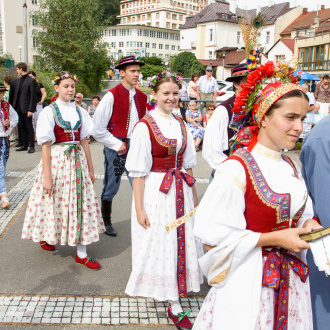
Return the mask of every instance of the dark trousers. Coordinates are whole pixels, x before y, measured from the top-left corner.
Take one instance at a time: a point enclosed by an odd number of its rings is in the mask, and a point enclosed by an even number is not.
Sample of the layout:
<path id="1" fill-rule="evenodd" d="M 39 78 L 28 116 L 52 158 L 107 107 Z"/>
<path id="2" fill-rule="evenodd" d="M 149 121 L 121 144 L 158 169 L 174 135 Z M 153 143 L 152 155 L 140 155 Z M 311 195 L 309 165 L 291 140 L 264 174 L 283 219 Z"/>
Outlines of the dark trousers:
<path id="1" fill-rule="evenodd" d="M 27 113 L 23 113 L 20 111 L 18 111 L 19 121 L 18 126 L 19 124 L 19 131 L 21 142 L 24 147 L 34 147 L 34 133 L 32 121 L 32 116 L 30 117 L 27 116 Z"/>
<path id="2" fill-rule="evenodd" d="M 121 177 L 124 172 L 127 174 L 129 181 L 132 187 L 132 178 L 128 176 L 128 172 L 125 167 L 126 158 L 118 155 L 118 153 L 114 150 L 104 147 L 104 174 L 103 187 L 101 195 L 102 200 L 110 201 L 114 198 L 118 191 L 120 186 L 121 181 Z M 130 140 L 128 139 L 126 140 L 127 146 L 128 150 L 130 145 Z M 122 141 L 124 139 L 118 138 Z"/>

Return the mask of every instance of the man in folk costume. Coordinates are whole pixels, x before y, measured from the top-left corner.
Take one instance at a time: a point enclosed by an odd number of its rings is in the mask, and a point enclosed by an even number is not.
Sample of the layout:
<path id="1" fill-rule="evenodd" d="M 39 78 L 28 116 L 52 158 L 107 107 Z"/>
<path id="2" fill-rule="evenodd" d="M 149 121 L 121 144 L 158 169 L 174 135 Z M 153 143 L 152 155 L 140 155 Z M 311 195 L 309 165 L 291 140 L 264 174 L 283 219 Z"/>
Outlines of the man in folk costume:
<path id="1" fill-rule="evenodd" d="M 132 131 L 135 125 L 146 113 L 147 96 L 143 93 L 135 88 L 139 78 L 140 71 L 140 67 L 145 64 L 135 55 L 123 58 L 116 67 L 120 72 L 123 82 L 108 91 L 101 101 L 94 115 L 93 119 L 95 127 L 92 135 L 96 140 L 104 145 L 104 154 L 105 158 L 104 163 L 105 172 L 101 197 L 102 203 L 101 210 L 106 231 L 104 232 L 111 236 L 116 236 L 117 234 L 111 223 L 112 201 L 119 189 L 121 180 L 121 176 L 125 170 L 126 155 L 129 148 Z"/>
<path id="2" fill-rule="evenodd" d="M 232 69 L 232 75 L 225 80 L 233 83 L 235 93 L 232 97 L 221 103 L 215 110 L 209 122 L 205 131 L 202 154 L 203 158 L 208 165 L 213 169 L 211 174 L 210 181 L 214 180 L 213 179 L 216 168 L 229 156 L 229 140 L 235 135 L 235 131 L 229 127 L 232 115 L 232 110 L 234 106 L 235 97 L 241 92 L 241 85 L 246 84 L 246 79 L 251 70 L 249 69 L 247 64 L 240 64 Z"/>

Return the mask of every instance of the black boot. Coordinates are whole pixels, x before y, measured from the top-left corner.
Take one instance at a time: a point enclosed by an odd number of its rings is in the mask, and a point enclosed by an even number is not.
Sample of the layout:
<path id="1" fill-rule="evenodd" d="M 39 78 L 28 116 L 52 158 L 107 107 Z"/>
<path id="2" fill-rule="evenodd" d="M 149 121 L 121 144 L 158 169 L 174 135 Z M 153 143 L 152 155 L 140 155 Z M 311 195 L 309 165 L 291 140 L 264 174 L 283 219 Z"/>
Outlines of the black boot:
<path id="1" fill-rule="evenodd" d="M 117 233 L 113 227 L 111 221 L 112 202 L 112 201 L 101 200 L 101 211 L 105 228 L 105 234 L 112 236 L 117 236 Z"/>

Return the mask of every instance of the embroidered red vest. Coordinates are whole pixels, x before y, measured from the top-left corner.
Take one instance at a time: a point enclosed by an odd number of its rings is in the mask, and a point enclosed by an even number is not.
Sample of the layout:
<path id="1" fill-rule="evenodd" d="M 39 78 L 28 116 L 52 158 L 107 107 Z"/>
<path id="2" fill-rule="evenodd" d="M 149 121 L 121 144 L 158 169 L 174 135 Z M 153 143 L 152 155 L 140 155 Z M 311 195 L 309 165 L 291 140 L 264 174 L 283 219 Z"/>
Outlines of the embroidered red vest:
<path id="1" fill-rule="evenodd" d="M 257 232 L 263 233 L 290 228 L 290 210 L 291 198 L 290 194 L 279 194 L 271 190 L 251 153 L 244 148 L 240 148 L 231 156 L 226 159 L 234 159 L 240 162 L 244 168 L 246 176 L 245 207 L 244 215 L 247 223 L 247 229 Z M 291 228 L 295 228 L 305 209 L 305 203 L 300 210 L 294 216 L 292 220 Z M 289 157 L 282 155 L 282 158 L 293 167 L 295 177 L 299 178 L 295 165 Z"/>
<path id="2" fill-rule="evenodd" d="M 58 125 L 55 120 L 54 134 L 56 139 L 55 143 L 61 143 L 66 142 L 73 141 L 72 135 L 72 131 L 70 130 L 66 130 Z M 80 141 L 80 137 L 81 125 L 78 129 L 73 131 L 74 135 L 74 141 Z"/>
<path id="3" fill-rule="evenodd" d="M 126 138 L 128 130 L 130 117 L 129 91 L 121 84 L 120 84 L 109 90 L 113 94 L 114 98 L 113 111 L 110 121 L 108 125 L 108 131 L 116 137 Z M 147 96 L 136 88 L 136 92 L 133 98 L 135 103 L 138 114 L 139 121 L 146 113 Z"/>
<path id="4" fill-rule="evenodd" d="M 7 119 L 9 119 L 10 104 L 7 102 L 3 100 L 1 100 L 1 109 L 3 113 L 4 117 L 4 122 Z M 6 132 L 7 131 L 9 127 L 5 126 L 4 128 Z"/>
<path id="5" fill-rule="evenodd" d="M 60 111 L 56 103 L 55 102 L 51 104 L 52 111 L 53 110 L 55 125 L 54 127 L 55 143 L 61 143 L 65 142 L 76 141 L 80 142 L 81 138 L 80 139 L 81 125 L 81 116 L 79 108 L 77 106 L 76 108 L 79 118 L 73 130 L 71 130 L 71 126 L 70 122 L 64 120 L 61 115 Z M 74 139 L 73 141 L 72 131 L 74 134 Z"/>
<path id="6" fill-rule="evenodd" d="M 153 163 L 151 171 L 156 172 L 166 172 L 172 168 L 182 168 L 183 160 L 183 155 L 186 149 L 187 143 L 187 134 L 186 129 L 184 123 L 182 119 L 172 114 L 176 120 L 178 120 L 180 124 L 182 135 L 182 145 L 179 151 L 177 158 L 177 165 L 176 162 L 176 153 L 177 139 L 168 139 L 164 137 L 154 119 L 149 113 L 144 118 L 139 121 L 145 123 L 148 128 L 152 146 L 152 153 Z"/>

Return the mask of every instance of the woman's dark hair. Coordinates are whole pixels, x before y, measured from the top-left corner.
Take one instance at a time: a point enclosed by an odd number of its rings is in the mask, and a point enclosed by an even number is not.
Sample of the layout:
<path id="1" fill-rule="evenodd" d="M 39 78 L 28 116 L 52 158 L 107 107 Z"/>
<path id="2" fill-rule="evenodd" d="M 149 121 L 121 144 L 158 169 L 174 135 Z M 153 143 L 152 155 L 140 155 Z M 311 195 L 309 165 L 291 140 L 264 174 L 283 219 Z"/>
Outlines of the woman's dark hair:
<path id="1" fill-rule="evenodd" d="M 235 77 L 232 82 L 233 82 L 233 90 L 236 94 L 237 87 L 236 89 L 234 82 L 235 83 L 240 85 L 243 78 L 246 78 L 246 76 L 238 76 L 240 77 Z"/>
<path id="2" fill-rule="evenodd" d="M 94 95 L 96 96 L 93 96 L 92 101 L 94 99 L 98 99 L 98 101 L 100 101 L 100 97 L 98 95 Z"/>
<path id="3" fill-rule="evenodd" d="M 175 78 L 171 76 L 172 77 L 166 77 L 161 79 L 156 82 L 155 86 L 152 87 L 152 90 L 156 93 L 157 93 L 161 84 L 168 82 L 172 82 L 179 86 L 179 85 Z"/>
<path id="4" fill-rule="evenodd" d="M 329 78 L 330 80 L 329 75 L 327 75 L 327 74 L 323 76 L 323 79 L 328 79 L 329 81 Z"/>
<path id="5" fill-rule="evenodd" d="M 195 80 L 193 79 L 197 76 L 198 78 L 198 74 L 197 73 L 193 73 L 190 80 L 193 81 Z"/>
<path id="6" fill-rule="evenodd" d="M 37 72 L 30 70 L 32 71 L 30 71 L 26 74 L 30 75 L 30 74 L 34 77 L 35 77 L 36 82 L 39 83 L 36 73 Z"/>
<path id="7" fill-rule="evenodd" d="M 274 111 L 274 110 L 281 107 L 284 100 L 287 99 L 294 97 L 298 97 L 303 98 L 308 101 L 309 101 L 308 97 L 307 96 L 303 91 L 299 90 L 294 90 L 284 95 L 272 105 L 266 113 L 265 116 L 271 116 Z"/>

